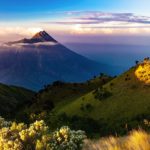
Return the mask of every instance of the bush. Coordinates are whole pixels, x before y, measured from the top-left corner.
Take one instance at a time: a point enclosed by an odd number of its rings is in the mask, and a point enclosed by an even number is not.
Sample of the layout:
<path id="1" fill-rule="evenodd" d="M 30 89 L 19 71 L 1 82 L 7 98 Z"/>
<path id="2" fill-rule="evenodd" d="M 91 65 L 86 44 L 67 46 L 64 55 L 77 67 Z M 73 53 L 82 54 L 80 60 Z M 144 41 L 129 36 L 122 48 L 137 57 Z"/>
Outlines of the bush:
<path id="1" fill-rule="evenodd" d="M 93 110 L 93 106 L 91 104 L 87 103 L 85 106 L 86 110 L 89 112 L 91 112 Z"/>
<path id="2" fill-rule="evenodd" d="M 39 121 L 37 121 L 29 125 L 29 126 L 23 123 L 16 124 L 18 123 L 14 122 L 8 122 L 1 118 L 0 121 L 0 150 L 72 150 L 80 150 L 82 147 L 84 138 L 86 137 L 84 132 L 82 131 L 76 131 L 72 130 L 68 127 L 63 127 L 58 130 L 54 132 L 49 132 L 49 127 L 45 124 L 43 120 Z"/>
<path id="3" fill-rule="evenodd" d="M 54 150 L 81 150 L 83 146 L 83 141 L 85 138 L 85 134 L 84 132 L 79 130 L 77 131 L 70 130 L 67 126 L 65 127 L 63 127 L 53 133 L 51 142 L 52 148 Z"/>
<path id="4" fill-rule="evenodd" d="M 81 104 L 80 110 L 82 111 L 86 111 L 91 112 L 93 110 L 93 106 L 89 103 L 85 104 L 87 105 Z"/>
<path id="5" fill-rule="evenodd" d="M 95 90 L 93 94 L 94 94 L 96 99 L 103 100 L 113 95 L 112 94 L 112 93 L 106 90 L 105 88 L 101 87 L 102 88 L 97 88 L 99 89 Z"/>
<path id="6" fill-rule="evenodd" d="M 57 116 L 52 116 L 47 118 L 47 125 L 48 123 L 51 129 L 52 130 L 56 130 L 54 129 L 59 128 L 64 125 L 69 127 L 75 130 L 81 130 L 85 131 L 87 136 L 92 138 L 98 135 L 98 136 L 102 136 L 108 134 L 108 128 L 106 126 L 107 124 L 102 120 L 95 120 L 91 118 L 78 116 L 74 115 L 75 116 L 67 116 L 67 114 L 63 113 Z"/>

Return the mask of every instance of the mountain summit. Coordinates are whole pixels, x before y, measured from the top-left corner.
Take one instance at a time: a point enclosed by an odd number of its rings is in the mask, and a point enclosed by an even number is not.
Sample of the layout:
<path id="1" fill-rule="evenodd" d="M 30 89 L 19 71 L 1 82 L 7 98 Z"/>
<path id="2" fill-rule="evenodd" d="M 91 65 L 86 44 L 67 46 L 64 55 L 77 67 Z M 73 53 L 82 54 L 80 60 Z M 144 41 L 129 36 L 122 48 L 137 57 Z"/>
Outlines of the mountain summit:
<path id="1" fill-rule="evenodd" d="M 9 45 L 20 43 L 25 43 L 32 44 L 42 42 L 52 42 L 57 43 L 57 41 L 51 37 L 48 33 L 44 31 L 41 31 L 37 33 L 31 38 L 29 39 L 24 38 L 24 39 L 17 41 L 5 43 Z"/>
<path id="2" fill-rule="evenodd" d="M 41 31 L 37 33 L 30 39 L 35 40 L 39 41 L 38 40 L 41 42 L 58 42 L 56 40 L 51 37 L 48 33 L 44 31 Z"/>

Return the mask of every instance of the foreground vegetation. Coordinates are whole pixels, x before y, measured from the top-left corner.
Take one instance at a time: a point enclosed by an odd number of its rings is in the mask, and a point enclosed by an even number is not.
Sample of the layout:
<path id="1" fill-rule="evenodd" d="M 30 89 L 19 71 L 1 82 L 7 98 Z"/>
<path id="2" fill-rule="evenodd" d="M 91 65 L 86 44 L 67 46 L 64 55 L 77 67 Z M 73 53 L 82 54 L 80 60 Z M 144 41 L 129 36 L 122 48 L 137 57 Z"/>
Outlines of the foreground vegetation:
<path id="1" fill-rule="evenodd" d="M 49 127 L 51 131 L 52 131 L 65 125 L 73 129 L 78 130 L 80 129 L 85 131 L 89 137 L 103 136 L 112 135 L 116 135 L 116 133 L 121 136 L 126 134 L 133 129 L 137 129 L 140 125 L 144 130 L 143 120 L 146 119 L 150 120 L 150 87 L 149 83 L 150 79 L 150 61 L 148 57 L 142 62 L 137 62 L 136 65 L 121 75 L 113 78 L 108 76 L 101 73 L 100 76 L 94 78 L 83 83 L 66 83 L 61 81 L 57 81 L 52 84 L 45 86 L 45 88 L 36 93 L 33 98 L 29 101 L 24 102 L 20 101 L 22 105 L 19 105 L 21 109 L 16 108 L 17 115 L 13 115 L 12 113 L 7 113 L 13 116 L 11 117 L 19 122 L 24 122 L 28 124 L 37 120 L 44 120 Z"/>
<path id="2" fill-rule="evenodd" d="M 34 92 L 19 88 L 4 85 L 0 85 L 0 102 L 1 114 L 8 119 L 12 120 L 12 122 L 8 122 L 1 118 L 0 119 L 0 142 L 1 150 L 6 150 L 10 148 L 10 150 L 81 150 L 85 136 L 84 132 L 77 130 L 82 130 L 86 132 L 87 137 L 90 139 L 98 139 L 102 137 L 112 136 L 108 138 L 103 138 L 98 141 L 94 141 L 86 140 L 84 146 L 84 150 L 150 150 L 149 128 L 150 124 L 147 120 L 150 120 L 150 62 L 149 58 L 146 58 L 143 62 L 139 62 L 133 67 L 123 74 L 114 78 L 102 74 L 98 77 L 96 77 L 84 83 L 66 83 L 59 81 L 55 82 L 51 85 L 47 85 L 44 89 L 35 94 Z M 143 129 L 144 130 L 139 130 L 139 126 Z M 143 124 L 143 119 L 146 124 Z M 74 132 L 70 129 L 76 130 Z M 17 123 L 19 122 L 25 122 L 23 123 Z M 130 134 L 126 136 L 129 132 Z"/>
<path id="3" fill-rule="evenodd" d="M 61 114 L 66 114 L 62 116 L 67 116 L 66 118 L 70 123 L 72 127 L 75 124 L 80 124 L 79 128 L 85 129 L 87 133 L 92 131 L 101 134 L 101 136 L 104 136 L 112 134 L 113 135 L 117 134 L 122 135 L 126 134 L 133 129 L 137 129 L 140 124 L 144 129 L 143 123 L 143 119 L 150 119 L 150 83 L 149 85 L 150 75 L 149 71 L 150 69 L 150 61 L 147 57 L 144 61 L 140 62 L 135 66 L 131 68 L 127 71 L 121 75 L 97 88 L 85 94 L 62 106 L 57 110 L 56 115 Z M 88 124 L 84 122 L 90 122 L 91 125 Z M 49 116 L 46 120 L 50 120 Z M 95 128 L 93 130 L 93 123 Z M 83 126 L 84 123 L 84 128 Z"/>
<path id="4" fill-rule="evenodd" d="M 71 130 L 69 127 L 65 126 L 60 128 L 55 131 L 51 132 L 49 128 L 44 122 L 43 120 L 37 121 L 29 125 L 27 125 L 23 123 L 19 123 L 7 121 L 4 118 L 0 117 L 0 150 L 150 150 L 150 134 L 141 129 L 130 132 L 128 136 L 119 137 L 115 136 L 106 137 L 96 141 L 87 139 L 84 131 L 79 130 L 77 131 Z M 144 122 L 148 127 L 150 126 L 150 122 L 146 120 Z"/>
<path id="5" fill-rule="evenodd" d="M 128 136 L 124 137 L 119 137 L 121 138 L 115 137 L 104 138 L 96 141 L 87 140 L 85 141 L 85 145 L 83 149 L 84 150 L 150 150 L 150 134 L 149 134 L 142 130 L 134 130 L 136 131 L 132 131 Z"/>
<path id="6" fill-rule="evenodd" d="M 83 141 L 86 137 L 84 132 L 82 131 L 74 131 L 72 130 L 68 127 L 62 127 L 54 132 L 50 132 L 49 127 L 45 124 L 43 120 L 39 121 L 37 121 L 29 125 L 22 123 L 17 124 L 16 122 L 9 122 L 0 117 L 0 150 L 81 150 L 83 146 Z"/>

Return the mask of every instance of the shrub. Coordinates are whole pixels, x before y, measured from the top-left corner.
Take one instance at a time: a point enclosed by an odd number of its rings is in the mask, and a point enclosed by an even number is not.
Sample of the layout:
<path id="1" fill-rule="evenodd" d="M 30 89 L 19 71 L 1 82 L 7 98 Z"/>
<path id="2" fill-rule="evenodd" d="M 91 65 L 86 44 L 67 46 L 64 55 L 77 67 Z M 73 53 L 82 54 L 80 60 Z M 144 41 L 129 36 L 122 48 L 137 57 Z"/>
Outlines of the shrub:
<path id="1" fill-rule="evenodd" d="M 87 105 L 85 106 L 88 111 L 92 111 L 93 110 L 93 106 L 92 105 L 88 103 L 89 104 L 85 104 Z"/>
<path id="2" fill-rule="evenodd" d="M 83 146 L 83 141 L 85 138 L 85 134 L 84 132 L 79 130 L 77 131 L 70 130 L 67 126 L 65 127 L 63 127 L 53 133 L 51 143 L 50 145 L 52 145 L 52 149 L 55 150 L 81 150 Z"/>
<path id="3" fill-rule="evenodd" d="M 112 94 L 112 93 L 108 91 L 106 91 L 108 90 L 102 87 L 100 88 L 98 88 L 98 89 L 94 91 L 95 97 L 96 99 L 103 100 L 113 95 Z"/>
<path id="4" fill-rule="evenodd" d="M 72 150 L 80 150 L 82 147 L 83 141 L 85 138 L 85 133 L 82 131 L 74 131 L 72 130 L 68 127 L 63 127 L 58 130 L 54 132 L 49 132 L 49 127 L 45 124 L 43 120 L 39 121 L 35 121 L 35 122 L 29 125 L 22 123 L 17 124 L 16 122 L 9 122 L 5 121 L 2 117 L 0 120 L 1 129 L 0 127 L 0 150 Z"/>
<path id="5" fill-rule="evenodd" d="M 93 106 L 89 103 L 85 104 L 87 105 L 81 104 L 80 110 L 82 111 L 86 111 L 84 110 L 91 112 L 93 110 Z"/>
<path id="6" fill-rule="evenodd" d="M 84 105 L 82 103 L 80 109 L 82 111 L 84 111 Z"/>
<path id="7" fill-rule="evenodd" d="M 54 81 L 52 85 L 55 86 L 62 86 L 66 83 L 62 81 L 55 81 L 55 83 Z"/>
<path id="8" fill-rule="evenodd" d="M 0 116 L 0 128 L 7 127 L 8 127 L 12 124 L 11 123 L 10 121 L 6 121 L 5 119 Z"/>
<path id="9" fill-rule="evenodd" d="M 139 87 L 135 84 L 134 84 L 130 86 L 131 89 L 135 89 Z"/>
<path id="10" fill-rule="evenodd" d="M 20 123 L 18 124 L 14 122 L 9 125 L 9 126 L 1 128 L 0 131 L 0 150 L 24 150 L 22 149 L 31 150 L 35 150 L 37 145 L 37 143 L 38 141 L 43 139 L 44 136 L 47 136 L 48 138 L 48 132 L 47 134 L 48 128 L 45 124 L 44 121 L 36 121 L 36 122 L 30 125 L 29 127 L 23 123 Z M 48 144 L 47 141 L 44 142 L 45 146 L 49 145 Z"/>

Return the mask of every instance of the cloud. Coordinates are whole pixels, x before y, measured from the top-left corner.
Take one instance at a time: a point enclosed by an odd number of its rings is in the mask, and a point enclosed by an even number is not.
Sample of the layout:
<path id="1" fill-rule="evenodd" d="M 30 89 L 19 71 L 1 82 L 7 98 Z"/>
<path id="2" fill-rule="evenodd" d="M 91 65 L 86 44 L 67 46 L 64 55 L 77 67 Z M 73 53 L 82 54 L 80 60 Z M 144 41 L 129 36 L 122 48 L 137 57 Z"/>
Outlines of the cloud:
<path id="1" fill-rule="evenodd" d="M 0 23 L 0 42 L 5 42 L 10 41 L 19 40 L 23 38 L 28 38 L 32 37 L 35 33 L 43 29 L 45 30 L 51 35 L 59 41 L 61 42 L 65 41 L 70 40 L 69 36 L 70 36 L 74 37 L 79 35 L 82 36 L 96 36 L 106 35 L 117 36 L 115 35 L 122 36 L 134 35 L 137 36 L 150 36 L 150 16 L 146 16 L 138 15 L 131 13 L 115 13 L 96 11 L 59 11 L 55 13 L 57 14 L 51 14 L 55 12 L 50 12 L 45 15 L 49 15 L 49 17 L 45 18 L 41 20 L 37 20 L 34 22 L 27 22 L 23 24 L 18 22 L 14 24 L 8 24 L 4 23 L 4 24 Z M 53 15 L 57 16 L 55 17 L 50 17 Z"/>
<path id="2" fill-rule="evenodd" d="M 150 26 L 96 26 L 98 27 L 94 26 L 96 27 L 92 26 L 88 26 L 90 27 L 81 27 L 86 29 L 90 28 L 97 29 L 134 29 L 138 28 L 141 29 L 139 28 L 143 29 L 141 28 L 150 29 Z"/>
<path id="3" fill-rule="evenodd" d="M 99 22 L 97 21 L 57 21 L 55 22 L 43 22 L 41 23 L 51 24 L 55 24 L 64 25 L 68 25 L 81 24 L 95 24 Z"/>
<path id="4" fill-rule="evenodd" d="M 34 47 L 37 48 L 40 46 L 51 46 L 51 47 L 56 45 L 59 43 L 51 42 L 39 42 L 37 43 L 15 43 L 11 44 L 1 43 L 0 46 L 0 51 L 9 51 L 13 49 L 14 50 L 19 52 L 20 51 L 32 50 L 32 51 L 37 49 L 34 49 Z M 30 49 L 31 48 L 33 49 Z"/>
<path id="5" fill-rule="evenodd" d="M 98 14 L 100 15 L 96 14 L 97 15 L 93 14 L 93 16 L 81 17 L 80 17 L 76 19 L 85 20 L 96 21 L 100 23 L 111 22 L 120 22 L 135 23 L 150 24 L 150 17 L 141 16 L 137 16 L 133 14 L 127 13 L 109 13 L 105 14 Z"/>
<path id="6" fill-rule="evenodd" d="M 5 26 L 7 27 L 2 26 L 1 28 L 0 26 L 0 35 L 5 35 L 6 33 L 9 34 L 13 34 L 11 33 L 16 34 L 25 35 L 30 36 L 38 32 L 44 30 L 42 28 L 38 27 L 20 27 L 22 26 L 9 27 Z"/>
<path id="7" fill-rule="evenodd" d="M 12 43 L 14 44 L 1 43 L 0 46 L 8 47 L 12 47 L 15 46 L 13 47 L 20 46 L 41 46 L 39 45 L 48 46 L 53 46 L 59 44 L 55 42 L 39 42 L 37 43 Z"/>
<path id="8" fill-rule="evenodd" d="M 20 26 L 22 25 L 18 26 L 14 26 L 10 25 L 11 26 L 5 25 L 7 26 L 0 26 L 0 37 L 1 41 L 0 42 L 4 42 L 16 40 L 18 39 L 18 40 L 26 37 L 27 38 L 31 37 L 32 36 L 36 33 L 43 30 L 42 28 L 38 27 L 30 27 Z"/>
<path id="9" fill-rule="evenodd" d="M 150 17 L 148 16 L 144 16 L 138 15 L 131 13 L 110 13 L 98 11 L 78 11 L 72 12 L 61 12 L 65 14 L 70 14 L 70 17 L 65 17 L 67 18 L 63 20 L 65 21 L 54 21 L 42 22 L 42 24 L 48 24 L 52 26 L 57 25 L 62 27 L 65 26 L 65 27 L 68 26 L 67 28 L 73 31 L 70 32 L 72 33 L 76 33 L 74 32 L 79 31 L 79 33 L 93 32 L 93 30 L 97 30 L 98 34 L 100 29 L 104 29 L 107 30 L 105 33 L 112 33 L 116 32 L 115 30 L 118 29 L 125 30 L 125 32 L 128 32 L 127 29 L 129 29 L 129 34 L 130 32 L 131 34 L 131 28 L 133 31 L 133 33 L 135 33 L 135 29 L 139 30 L 138 33 L 140 33 L 140 30 L 143 29 L 147 32 L 147 30 L 149 35 L 150 31 Z M 109 30 L 108 29 L 114 30 L 112 32 L 106 32 Z M 118 30 L 117 33 L 119 33 Z"/>
<path id="10" fill-rule="evenodd" d="M 79 17 L 75 17 L 75 15 L 73 18 L 69 18 L 68 20 L 64 21 L 57 21 L 43 22 L 43 23 L 60 24 L 91 24 L 100 23 L 115 22 L 119 22 L 134 23 L 149 24 L 150 26 L 150 17 L 144 16 L 139 16 L 132 13 L 107 13 L 95 11 L 90 11 L 92 12 L 88 11 L 83 12 L 77 11 L 79 12 L 68 12 L 68 14 L 80 15 Z M 69 20 L 73 20 L 71 21 L 67 21 Z M 67 13 L 66 11 L 65 13 Z"/>

